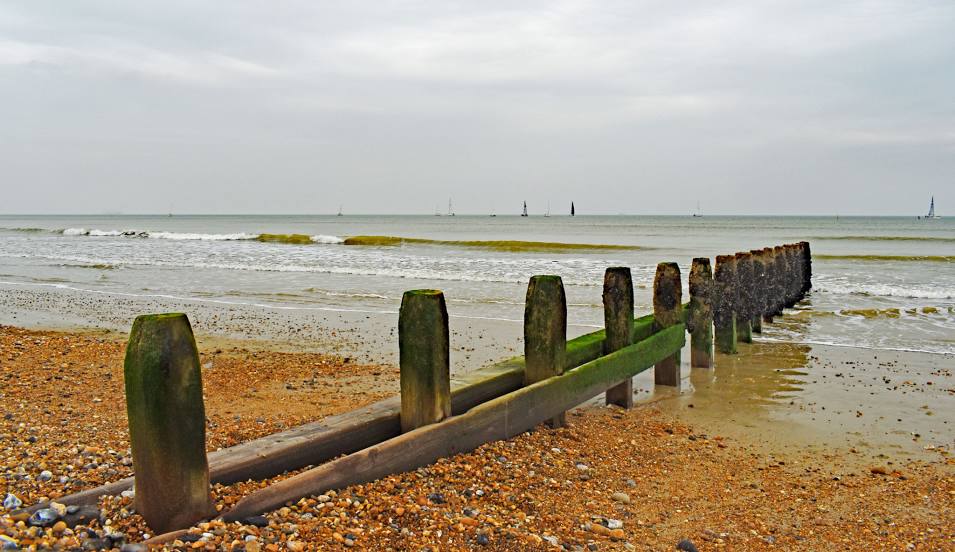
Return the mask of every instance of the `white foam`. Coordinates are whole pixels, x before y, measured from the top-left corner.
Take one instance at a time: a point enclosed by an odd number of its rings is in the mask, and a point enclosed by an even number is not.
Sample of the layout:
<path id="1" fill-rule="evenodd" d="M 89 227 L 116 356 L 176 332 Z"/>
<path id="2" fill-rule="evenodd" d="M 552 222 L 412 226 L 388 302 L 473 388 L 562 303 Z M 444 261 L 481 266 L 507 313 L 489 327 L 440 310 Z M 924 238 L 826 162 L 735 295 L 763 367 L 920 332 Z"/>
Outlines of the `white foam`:
<path id="1" fill-rule="evenodd" d="M 258 238 L 259 234 L 241 233 L 217 234 L 191 233 L 165 232 L 149 232 L 144 235 L 149 238 L 185 241 L 189 240 L 208 241 L 226 241 L 253 240 Z"/>
<path id="2" fill-rule="evenodd" d="M 944 288 L 938 289 L 929 289 L 894 285 L 890 284 L 868 283 L 833 282 L 814 286 L 814 291 L 838 294 L 890 297 L 946 300 L 955 298 L 955 289 Z"/>
<path id="3" fill-rule="evenodd" d="M 337 236 L 327 235 L 315 235 L 310 237 L 314 243 L 323 244 L 340 244 L 344 242 L 344 239 Z"/>

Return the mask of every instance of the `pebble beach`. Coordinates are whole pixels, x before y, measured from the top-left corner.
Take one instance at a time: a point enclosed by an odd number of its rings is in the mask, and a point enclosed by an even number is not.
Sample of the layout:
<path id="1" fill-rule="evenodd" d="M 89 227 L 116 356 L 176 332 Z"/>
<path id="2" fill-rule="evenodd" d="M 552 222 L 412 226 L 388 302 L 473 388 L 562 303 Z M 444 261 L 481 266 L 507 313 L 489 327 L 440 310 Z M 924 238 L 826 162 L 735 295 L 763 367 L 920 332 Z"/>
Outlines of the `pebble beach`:
<path id="1" fill-rule="evenodd" d="M 407 473 L 305 499 L 274 512 L 235 523 L 205 522 L 162 546 L 168 549 L 241 550 L 516 550 L 539 549 L 594 550 L 875 550 L 949 550 L 955 545 L 955 463 L 944 445 L 922 457 L 871 454 L 849 447 L 816 448 L 776 447 L 744 433 L 720 434 L 702 417 L 698 424 L 662 401 L 644 403 L 631 410 L 591 406 L 572 411 L 567 428 L 537 430 Z M 153 534 L 134 510 L 130 493 L 101 500 L 96 510 L 58 507 L 55 498 L 132 474 L 122 390 L 123 335 L 107 332 L 63 332 L 0 327 L 0 368 L 5 379 L 2 448 L 6 494 L 0 523 L 7 548 L 140 550 Z M 360 364 L 349 358 L 306 352 L 270 351 L 258 344 L 200 338 L 210 451 L 365 405 L 396 393 L 398 374 L 393 366 Z M 214 503 L 220 510 L 287 474 L 271 480 L 213 486 Z M 21 509 L 48 499 L 54 500 L 44 517 Z"/>

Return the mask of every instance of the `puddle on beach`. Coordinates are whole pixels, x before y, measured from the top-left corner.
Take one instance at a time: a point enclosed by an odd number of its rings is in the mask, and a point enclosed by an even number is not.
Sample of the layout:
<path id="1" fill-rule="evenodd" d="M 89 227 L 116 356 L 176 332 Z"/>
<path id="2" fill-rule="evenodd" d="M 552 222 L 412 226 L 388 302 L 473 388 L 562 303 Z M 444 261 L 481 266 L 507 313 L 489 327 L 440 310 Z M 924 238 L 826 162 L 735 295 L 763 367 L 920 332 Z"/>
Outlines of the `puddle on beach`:
<path id="1" fill-rule="evenodd" d="M 712 435 L 731 436 L 750 443 L 762 443 L 777 452 L 834 451 L 845 453 L 845 460 L 856 458 L 859 462 L 919 460 L 944 461 L 955 448 L 955 358 L 947 355 L 817 345 L 759 342 L 739 345 L 738 355 L 716 355 L 714 369 L 689 368 L 689 348 L 683 349 L 682 388 L 653 387 L 652 369 L 634 379 L 638 402 L 651 404 Z"/>

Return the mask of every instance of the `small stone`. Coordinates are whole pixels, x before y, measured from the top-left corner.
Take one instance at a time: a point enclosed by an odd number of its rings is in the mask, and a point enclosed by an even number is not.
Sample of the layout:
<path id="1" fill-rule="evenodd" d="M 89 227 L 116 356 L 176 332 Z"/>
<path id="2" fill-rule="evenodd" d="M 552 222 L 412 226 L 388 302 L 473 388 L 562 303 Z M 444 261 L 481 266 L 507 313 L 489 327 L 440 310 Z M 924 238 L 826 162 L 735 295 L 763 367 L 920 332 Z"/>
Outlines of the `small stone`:
<path id="1" fill-rule="evenodd" d="M 267 527 L 269 524 L 268 519 L 264 516 L 259 515 L 255 516 L 251 516 L 242 520 L 243 525 L 249 525 L 262 528 L 263 527 Z"/>
<path id="2" fill-rule="evenodd" d="M 13 510 L 18 508 L 22 505 L 22 501 L 18 497 L 11 493 L 7 493 L 4 499 L 3 503 L 3 507 L 8 510 Z"/>
<path id="3" fill-rule="evenodd" d="M 148 552 L 148 547 L 140 543 L 125 543 L 120 548 L 120 552 Z"/>
<path id="4" fill-rule="evenodd" d="M 29 517 L 28 524 L 32 526 L 43 527 L 47 527 L 53 525 L 60 517 L 54 509 L 50 508 L 44 508 L 36 511 Z"/>
<path id="5" fill-rule="evenodd" d="M 438 493 L 433 493 L 428 496 L 428 500 L 435 504 L 443 504 L 446 502 L 445 498 L 442 494 Z"/>
<path id="6" fill-rule="evenodd" d="M 621 520 L 613 519 L 606 519 L 606 527 L 611 530 L 620 529 L 622 528 L 624 524 Z"/>
<path id="7" fill-rule="evenodd" d="M 885 475 L 887 475 L 888 471 L 887 470 L 884 466 L 873 466 L 871 467 L 870 468 L 870 472 L 874 474 Z"/>
<path id="8" fill-rule="evenodd" d="M 475 537 L 475 541 L 478 545 L 485 546 L 489 544 L 489 540 L 487 536 L 484 534 L 478 534 L 476 538 Z"/>
<path id="9" fill-rule="evenodd" d="M 304 551 L 305 547 L 304 543 L 296 541 L 289 540 L 286 544 L 287 549 L 292 552 L 299 552 Z"/>
<path id="10" fill-rule="evenodd" d="M 688 539 L 683 539 L 676 544 L 676 549 L 685 552 L 698 552 L 697 547 Z"/>
<path id="11" fill-rule="evenodd" d="M 62 520 L 60 520 L 55 523 L 52 527 L 52 531 L 57 534 L 62 533 L 66 528 L 67 530 L 67 524 Z"/>
<path id="12" fill-rule="evenodd" d="M 619 502 L 625 504 L 630 504 L 631 500 L 628 494 L 621 492 L 615 492 L 611 497 L 614 501 Z"/>
<path id="13" fill-rule="evenodd" d="M 37 480 L 41 482 L 44 482 L 52 480 L 53 476 L 52 472 L 48 470 L 44 470 L 37 476 Z"/>

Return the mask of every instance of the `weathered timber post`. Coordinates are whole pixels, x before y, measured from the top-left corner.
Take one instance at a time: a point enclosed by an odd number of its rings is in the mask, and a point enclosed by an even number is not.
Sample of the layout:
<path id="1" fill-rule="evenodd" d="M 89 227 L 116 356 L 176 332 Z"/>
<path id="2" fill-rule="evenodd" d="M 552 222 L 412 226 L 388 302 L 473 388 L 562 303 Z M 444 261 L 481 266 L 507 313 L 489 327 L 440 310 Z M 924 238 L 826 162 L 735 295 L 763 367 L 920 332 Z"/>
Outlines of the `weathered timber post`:
<path id="1" fill-rule="evenodd" d="M 810 243 L 807 241 L 800 242 L 803 267 L 802 276 L 803 276 L 802 289 L 804 294 L 809 292 L 812 287 L 811 277 L 812 279 L 812 265 Z"/>
<path id="2" fill-rule="evenodd" d="M 691 367 L 711 368 L 713 364 L 713 301 L 714 297 L 712 272 L 709 258 L 693 258 L 689 279 L 689 288 L 690 298 L 687 319 L 687 328 L 691 335 Z"/>
<path id="3" fill-rule="evenodd" d="M 801 283 L 796 272 L 797 265 L 792 244 L 784 244 L 783 249 L 787 270 L 785 284 L 785 308 L 793 307 L 797 301 L 797 288 Z"/>
<path id="4" fill-rule="evenodd" d="M 154 532 L 161 533 L 188 527 L 200 520 L 216 514 L 211 502 L 209 474 L 206 452 L 205 417 L 199 357 L 191 326 L 186 314 L 173 313 L 140 316 L 135 319 L 131 330 L 124 362 L 124 377 L 129 431 L 135 475 L 135 508 Z"/>
<path id="5" fill-rule="evenodd" d="M 735 312 L 737 280 L 735 255 L 721 255 L 716 257 L 716 265 L 714 275 L 714 289 L 716 293 L 714 304 L 714 318 L 715 344 L 718 352 L 726 354 L 737 353 L 736 340 L 736 321 Z"/>
<path id="6" fill-rule="evenodd" d="M 765 308 L 765 280 L 766 274 L 763 251 L 761 250 L 750 250 L 752 262 L 753 272 L 752 301 L 750 313 L 751 328 L 753 333 L 761 333 L 762 329 L 762 319 Z"/>
<path id="7" fill-rule="evenodd" d="M 763 296 L 764 300 L 762 308 L 763 316 L 763 322 L 772 323 L 775 312 L 775 292 L 776 270 L 775 256 L 773 248 L 766 247 L 762 249 L 762 256 L 764 264 L 764 272 L 765 276 L 763 286 Z"/>
<path id="8" fill-rule="evenodd" d="M 737 306 L 736 311 L 737 341 L 747 343 L 752 343 L 752 331 L 751 320 L 754 301 L 752 290 L 754 283 L 752 257 L 750 253 L 740 252 L 735 254 L 737 273 Z"/>
<path id="9" fill-rule="evenodd" d="M 525 373 L 524 381 L 525 386 L 563 373 L 564 360 L 566 347 L 566 297 L 561 278 L 555 275 L 539 275 L 531 277 L 527 290 L 524 319 Z M 566 426 L 566 414 L 562 413 L 551 420 L 550 425 L 554 427 Z"/>
<path id="10" fill-rule="evenodd" d="M 445 299 L 442 292 L 437 290 L 412 290 L 404 292 L 399 313 L 399 324 L 400 387 L 401 403 L 400 420 L 403 433 L 447 418 L 451 413 L 450 386 L 449 326 Z"/>
<path id="11" fill-rule="evenodd" d="M 634 311 L 634 297 L 631 273 L 629 267 L 610 267 L 605 270 L 603 293 L 603 298 L 605 325 L 605 337 L 603 351 L 605 355 L 632 344 L 633 315 Z M 633 407 L 633 396 L 632 377 L 611 388 L 606 391 L 606 403 L 629 408 Z"/>
<path id="12" fill-rule="evenodd" d="M 653 293 L 654 331 L 658 331 L 682 322 L 682 289 L 679 266 L 672 262 L 664 262 L 658 264 L 655 276 Z M 676 353 L 655 365 L 655 385 L 680 386 L 680 350 Z"/>
<path id="13" fill-rule="evenodd" d="M 775 280 L 773 284 L 773 302 L 774 306 L 773 311 L 773 315 L 782 315 L 785 306 L 786 298 L 786 283 L 788 280 L 788 266 L 786 261 L 784 248 L 781 246 L 773 246 L 774 272 Z"/>

